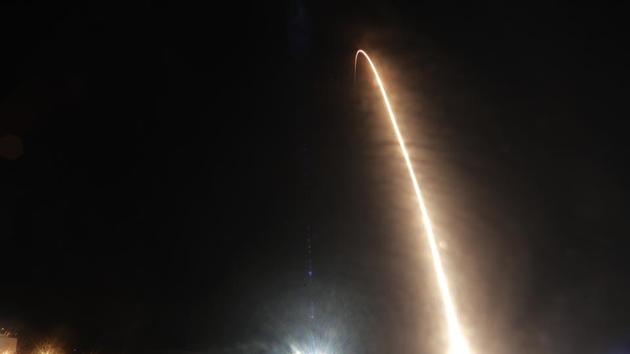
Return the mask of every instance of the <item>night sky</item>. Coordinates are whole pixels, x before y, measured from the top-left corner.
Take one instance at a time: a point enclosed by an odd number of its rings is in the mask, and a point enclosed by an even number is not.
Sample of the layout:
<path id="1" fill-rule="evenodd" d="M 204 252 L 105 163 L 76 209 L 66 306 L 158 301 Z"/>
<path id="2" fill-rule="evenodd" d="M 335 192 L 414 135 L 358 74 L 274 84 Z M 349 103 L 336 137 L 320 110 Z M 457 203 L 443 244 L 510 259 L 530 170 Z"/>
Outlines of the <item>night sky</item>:
<path id="1" fill-rule="evenodd" d="M 618 354 L 630 352 L 630 222 L 628 156 L 628 69 L 627 13 L 619 6 L 593 3 L 583 7 L 553 1 L 521 5 L 487 1 L 464 6 L 449 1 L 331 2 L 290 0 L 247 3 L 120 1 L 83 2 L 10 1 L 0 5 L 0 257 L 0 326 L 18 330 L 23 354 L 47 339 L 70 351 L 108 353 L 278 353 L 278 349 L 313 333 L 349 353 L 441 353 L 444 323 L 410 189 L 381 102 L 363 64 L 352 82 L 354 50 L 365 48 L 380 66 L 402 122 L 440 238 L 462 320 L 476 353 L 591 353 Z M 309 261 L 313 264 L 313 280 L 307 276 Z"/>

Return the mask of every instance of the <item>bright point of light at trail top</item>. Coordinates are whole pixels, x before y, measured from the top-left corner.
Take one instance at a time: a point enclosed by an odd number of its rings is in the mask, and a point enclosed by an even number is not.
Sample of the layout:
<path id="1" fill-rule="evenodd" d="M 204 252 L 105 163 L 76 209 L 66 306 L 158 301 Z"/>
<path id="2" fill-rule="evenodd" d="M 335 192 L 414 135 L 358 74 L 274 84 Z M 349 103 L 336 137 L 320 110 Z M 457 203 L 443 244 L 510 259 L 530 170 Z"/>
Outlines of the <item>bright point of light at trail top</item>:
<path id="1" fill-rule="evenodd" d="M 462 332 L 458 317 L 452 297 L 450 293 L 448 282 L 443 266 L 437 241 L 433 229 L 432 224 L 409 154 L 403 137 L 400 131 L 397 120 L 389 100 L 386 90 L 375 65 L 364 50 L 358 50 L 355 55 L 355 74 L 359 55 L 363 55 L 368 62 L 377 83 L 401 151 L 416 197 L 419 207 L 420 215 L 425 231 L 432 257 L 433 264 L 444 309 L 448 329 L 449 347 L 449 354 L 470 354 L 470 350 L 466 339 Z"/>

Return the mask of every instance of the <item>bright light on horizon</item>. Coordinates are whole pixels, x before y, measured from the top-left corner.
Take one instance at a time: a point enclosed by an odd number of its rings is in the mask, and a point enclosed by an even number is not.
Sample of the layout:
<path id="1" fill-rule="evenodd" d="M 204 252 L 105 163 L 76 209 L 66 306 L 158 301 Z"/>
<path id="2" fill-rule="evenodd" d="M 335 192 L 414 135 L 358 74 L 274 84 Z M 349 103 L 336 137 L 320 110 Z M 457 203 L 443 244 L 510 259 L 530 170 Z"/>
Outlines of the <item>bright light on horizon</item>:
<path id="1" fill-rule="evenodd" d="M 291 345 L 291 354 L 333 354 L 319 348 L 310 348 L 307 350 L 303 350 L 299 349 L 295 346 Z"/>

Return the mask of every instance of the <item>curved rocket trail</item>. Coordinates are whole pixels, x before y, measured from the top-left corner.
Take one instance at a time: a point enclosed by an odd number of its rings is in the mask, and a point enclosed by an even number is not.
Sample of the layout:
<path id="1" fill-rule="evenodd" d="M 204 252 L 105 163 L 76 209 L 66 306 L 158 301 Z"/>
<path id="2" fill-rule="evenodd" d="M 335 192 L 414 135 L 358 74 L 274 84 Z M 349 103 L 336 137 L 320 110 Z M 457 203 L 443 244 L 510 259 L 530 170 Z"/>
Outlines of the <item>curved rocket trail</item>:
<path id="1" fill-rule="evenodd" d="M 448 280 L 444 271 L 440 254 L 436 239 L 427 207 L 424 201 L 419 183 L 417 178 L 403 137 L 400 131 L 395 114 L 390 103 L 383 83 L 375 65 L 364 50 L 357 50 L 355 57 L 354 69 L 356 74 L 356 68 L 359 55 L 363 55 L 368 62 L 375 78 L 378 86 L 399 145 L 416 197 L 419 207 L 420 214 L 432 256 L 433 265 L 436 275 L 441 297 L 443 303 L 448 330 L 449 344 L 449 354 L 471 354 L 465 337 L 462 332 L 458 317 L 449 288 Z"/>

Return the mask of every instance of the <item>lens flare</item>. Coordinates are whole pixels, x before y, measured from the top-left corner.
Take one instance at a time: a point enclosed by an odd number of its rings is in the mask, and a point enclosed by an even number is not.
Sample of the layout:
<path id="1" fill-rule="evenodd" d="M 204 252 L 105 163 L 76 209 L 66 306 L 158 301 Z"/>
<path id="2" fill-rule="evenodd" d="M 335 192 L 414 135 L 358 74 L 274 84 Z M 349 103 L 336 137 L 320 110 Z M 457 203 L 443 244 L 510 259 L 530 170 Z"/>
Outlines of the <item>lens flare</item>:
<path id="1" fill-rule="evenodd" d="M 397 122 L 397 119 L 391 105 L 383 83 L 375 65 L 367 53 L 363 50 L 358 50 L 355 55 L 355 75 L 359 55 L 365 57 L 371 69 L 379 89 L 401 151 L 416 197 L 419 208 L 421 220 L 425 230 L 426 238 L 428 242 L 432 257 L 433 265 L 444 309 L 448 329 L 449 347 L 449 354 L 470 354 L 470 350 L 466 339 L 462 332 L 459 320 L 449 288 L 448 280 L 445 273 L 442 262 L 440 253 L 427 207 L 424 201 L 420 185 L 414 171 L 413 165 L 404 140 Z"/>

